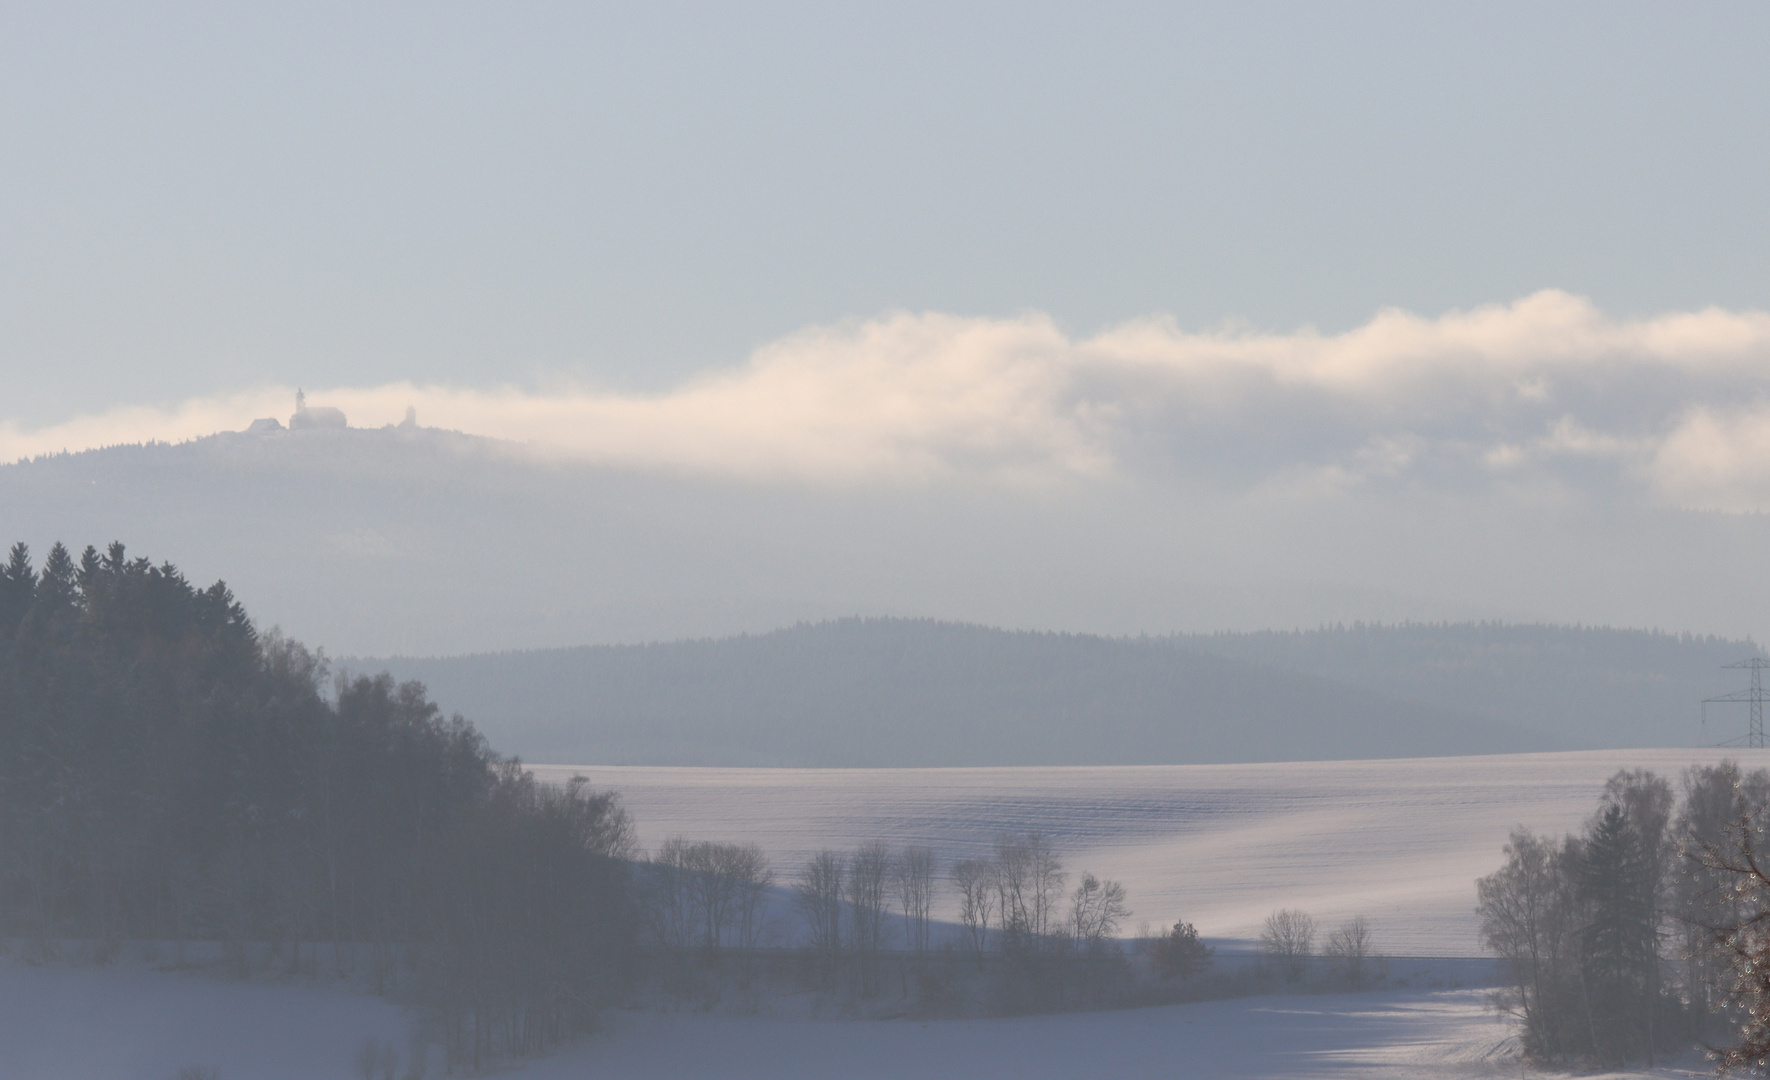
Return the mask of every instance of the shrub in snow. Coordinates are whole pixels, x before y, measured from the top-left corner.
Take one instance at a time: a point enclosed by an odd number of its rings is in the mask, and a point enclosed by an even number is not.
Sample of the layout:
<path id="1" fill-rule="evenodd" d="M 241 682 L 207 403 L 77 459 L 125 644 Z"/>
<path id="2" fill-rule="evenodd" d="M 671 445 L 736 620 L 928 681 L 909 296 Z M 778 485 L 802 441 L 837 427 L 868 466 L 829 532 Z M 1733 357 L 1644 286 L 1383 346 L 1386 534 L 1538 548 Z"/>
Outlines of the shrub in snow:
<path id="1" fill-rule="evenodd" d="M 1196 927 L 1189 923 L 1179 920 L 1169 933 L 1153 942 L 1151 948 L 1152 965 L 1157 975 L 1164 979 L 1187 979 L 1208 969 L 1212 963 L 1214 949 L 1201 943 Z"/>

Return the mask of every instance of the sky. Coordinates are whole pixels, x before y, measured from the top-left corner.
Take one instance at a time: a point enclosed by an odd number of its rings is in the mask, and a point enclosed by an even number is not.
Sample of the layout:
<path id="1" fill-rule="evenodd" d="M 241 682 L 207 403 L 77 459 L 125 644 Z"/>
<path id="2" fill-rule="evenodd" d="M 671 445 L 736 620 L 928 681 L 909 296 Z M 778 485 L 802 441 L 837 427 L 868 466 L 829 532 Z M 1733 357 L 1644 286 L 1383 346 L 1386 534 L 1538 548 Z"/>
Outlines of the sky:
<path id="1" fill-rule="evenodd" d="M 745 361 L 755 349 L 807 328 L 904 311 L 1007 320 L 1035 312 L 1082 338 L 1134 319 L 1165 315 L 1190 332 L 1243 323 L 1268 333 L 1351 330 L 1391 306 L 1429 317 L 1560 288 L 1623 320 L 1716 306 L 1739 311 L 1770 308 L 1767 70 L 1757 50 L 1770 26 L 1762 5 L 1503 4 L 373 5 L 10 5 L 0 25 L 0 359 L 8 380 L 0 420 L 36 428 L 120 405 L 157 405 L 269 385 L 589 386 L 648 392 Z"/>
<path id="2" fill-rule="evenodd" d="M 1136 552 L 1162 551 L 1185 519 L 1214 603 L 1211 625 L 1381 615 L 1603 618 L 1738 633 L 1756 626 L 1727 599 L 1770 502 L 1770 145 L 1770 68 L 1760 62 L 1770 11 L 1753 4 L 486 5 L 12 5 L 0 19 L 0 460 L 147 440 L 178 442 L 290 412 L 296 387 L 369 427 L 401 419 L 519 442 L 544 459 L 654 476 L 699 492 L 791 489 L 795 505 L 936 524 L 943 500 L 1016 500 L 1049 523 L 1103 500 L 1139 507 L 1113 545 L 1073 548 L 1065 559 L 1125 562 L 1111 588 L 1144 592 Z M 1160 612 L 1087 617 L 1055 600 L 1028 612 L 959 605 L 944 613 L 1059 628 L 1210 629 Z M 1642 550 L 1643 582 L 1621 597 L 1604 579 L 1547 600 L 1608 539 Z M 1322 596 L 1403 587 L 1406 604 L 1248 605 L 1299 574 Z M 891 589 L 795 585 L 784 570 L 770 596 L 798 590 L 819 614 L 878 609 Z M 838 532 L 756 540 L 790 567 L 806 543 L 852 540 Z M 12 514 L 0 524 L 45 543 L 51 525 Z M 899 574 L 931 573 L 942 556 L 932 543 Z M 1274 526 L 1323 543 L 1262 547 Z M 141 536 L 133 521 L 81 518 L 82 525 Z M 549 644 L 621 635 L 582 625 Z M 697 632 L 728 624 L 692 620 L 645 633 Z M 1037 545 L 998 521 L 992 543 Z M 1419 551 L 1466 550 L 1450 571 Z M 1703 604 L 1656 600 L 1695 587 Z M 1502 573 L 1512 598 L 1487 604 Z"/>

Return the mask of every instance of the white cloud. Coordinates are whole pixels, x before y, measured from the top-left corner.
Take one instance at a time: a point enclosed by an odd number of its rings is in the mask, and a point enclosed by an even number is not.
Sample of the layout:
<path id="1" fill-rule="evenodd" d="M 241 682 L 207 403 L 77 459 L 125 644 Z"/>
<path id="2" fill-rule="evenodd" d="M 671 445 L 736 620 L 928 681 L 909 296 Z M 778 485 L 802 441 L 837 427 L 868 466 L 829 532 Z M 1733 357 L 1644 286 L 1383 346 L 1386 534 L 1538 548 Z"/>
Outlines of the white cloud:
<path id="1" fill-rule="evenodd" d="M 1733 511 L 1770 510 L 1770 403 L 1757 402 L 1748 406 L 1731 408 L 1692 407 L 1682 415 L 1674 428 L 1654 446 L 1645 470 L 1655 486 L 1684 506 Z"/>
<path id="2" fill-rule="evenodd" d="M 1389 310 L 1348 333 L 1185 332 L 1168 319 L 1139 320 L 1086 339 L 1070 339 L 1043 315 L 996 320 L 907 313 L 802 331 L 760 349 L 742 366 L 701 376 L 662 394 L 636 395 L 589 389 L 538 392 L 403 384 L 312 390 L 310 400 L 343 408 L 358 427 L 395 422 L 411 404 L 423 423 L 509 439 L 585 461 L 747 478 L 911 482 L 959 474 L 1015 482 L 1188 470 L 1250 487 L 1302 472 L 1336 477 L 1336 483 L 1475 483 L 1525 470 L 1575 470 L 1583 483 L 1615 483 L 1681 505 L 1742 509 L 1770 507 L 1770 392 L 1770 313 L 1712 310 L 1615 321 L 1578 296 L 1547 290 L 1513 303 L 1430 317 Z M 256 416 L 288 414 L 291 391 L 276 387 L 162 408 L 130 407 L 33 431 L 0 422 L 0 459 L 151 439 L 172 441 L 242 427 Z"/>
<path id="3" fill-rule="evenodd" d="M 101 414 L 84 415 L 59 424 L 36 429 L 21 429 L 16 422 L 0 420 L 0 462 L 64 451 L 74 452 L 109 445 L 155 441 L 179 441 L 244 426 L 242 419 L 288 411 L 293 393 L 272 389 L 195 399 L 170 407 L 135 405 L 115 408 Z"/>

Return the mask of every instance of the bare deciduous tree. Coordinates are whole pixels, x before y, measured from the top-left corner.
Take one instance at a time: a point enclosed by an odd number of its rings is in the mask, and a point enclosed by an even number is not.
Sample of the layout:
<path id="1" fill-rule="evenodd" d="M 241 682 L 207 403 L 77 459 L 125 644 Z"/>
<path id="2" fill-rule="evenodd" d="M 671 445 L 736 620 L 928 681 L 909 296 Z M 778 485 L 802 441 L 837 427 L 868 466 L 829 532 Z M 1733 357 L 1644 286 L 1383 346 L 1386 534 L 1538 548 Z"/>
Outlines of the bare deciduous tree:
<path id="1" fill-rule="evenodd" d="M 1360 990 L 1376 976 L 1377 959 L 1372 932 L 1366 919 L 1361 914 L 1342 924 L 1330 933 L 1325 946 L 1325 953 L 1332 961 L 1337 971 L 1354 991 Z"/>
<path id="2" fill-rule="evenodd" d="M 735 882 L 724 872 L 725 845 L 709 841 L 701 841 L 688 846 L 682 856 L 699 946 L 709 954 L 717 951 L 733 918 L 736 898 Z"/>
<path id="3" fill-rule="evenodd" d="M 1098 952 L 1116 935 L 1121 924 L 1130 914 L 1123 885 L 1113 880 L 1102 881 L 1090 873 L 1086 873 L 1072 896 L 1069 929 L 1072 944 L 1079 952 Z"/>
<path id="4" fill-rule="evenodd" d="M 803 865 L 793 886 L 794 902 L 805 922 L 813 952 L 818 957 L 826 978 L 832 977 L 841 954 L 842 914 L 846 861 L 842 855 L 834 851 L 825 850 L 817 853 Z"/>
<path id="5" fill-rule="evenodd" d="M 919 954 L 927 953 L 930 945 L 931 912 L 934 898 L 936 858 L 931 848 L 910 845 L 903 849 L 893 863 L 893 881 L 904 922 L 905 947 Z"/>
<path id="6" fill-rule="evenodd" d="M 1484 943 L 1501 958 L 1510 985 L 1500 1004 L 1523 1020 L 1527 1054 L 1552 1059 L 1566 1042 L 1560 1030 L 1574 1020 L 1561 1004 L 1569 995 L 1562 989 L 1577 982 L 1577 944 L 1580 915 L 1564 866 L 1576 856 L 1569 846 L 1521 828 L 1513 832 L 1504 850 L 1508 861 L 1500 870 L 1476 882 Z"/>
<path id="7" fill-rule="evenodd" d="M 647 917 L 657 940 L 668 948 L 685 949 L 694 944 L 711 952 L 730 945 L 753 948 L 759 931 L 760 902 L 773 875 L 759 846 L 706 841 L 690 842 L 680 836 L 667 840 L 652 859 L 647 872 Z"/>
<path id="8" fill-rule="evenodd" d="M 693 908 L 692 870 L 689 866 L 687 853 L 692 845 L 682 836 L 667 838 L 645 867 L 644 912 L 649 929 L 656 941 L 667 949 L 682 950 L 690 945 L 697 923 Z"/>
<path id="9" fill-rule="evenodd" d="M 1038 947 L 1060 928 L 1056 924 L 1066 876 L 1054 848 L 1046 838 L 1036 831 L 1018 834 L 1004 833 L 997 837 L 995 845 L 997 904 L 1005 947 Z"/>
<path id="10" fill-rule="evenodd" d="M 774 879 L 773 872 L 760 846 L 751 842 L 744 845 L 727 845 L 722 871 L 734 882 L 736 895 L 736 932 L 738 947 L 747 950 L 755 949 L 760 943 L 763 931 L 763 900 Z"/>
<path id="11" fill-rule="evenodd" d="M 859 965 L 859 975 L 863 993 L 872 993 L 876 988 L 876 958 L 883 947 L 892 858 L 889 848 L 879 841 L 862 845 L 850 858 L 847 885 L 849 912 L 850 940 Z"/>
<path id="12" fill-rule="evenodd" d="M 965 932 L 966 941 L 980 964 L 987 948 L 991 918 L 997 892 L 995 865 L 989 859 L 966 859 L 957 861 L 952 868 L 952 879 L 960 895 L 960 919 Z"/>
<path id="13" fill-rule="evenodd" d="M 1299 981 L 1307 969 L 1309 959 L 1312 954 L 1315 930 L 1314 920 L 1306 913 L 1293 909 L 1282 909 L 1269 915 L 1264 922 L 1259 941 L 1259 952 L 1278 968 L 1289 982 Z"/>

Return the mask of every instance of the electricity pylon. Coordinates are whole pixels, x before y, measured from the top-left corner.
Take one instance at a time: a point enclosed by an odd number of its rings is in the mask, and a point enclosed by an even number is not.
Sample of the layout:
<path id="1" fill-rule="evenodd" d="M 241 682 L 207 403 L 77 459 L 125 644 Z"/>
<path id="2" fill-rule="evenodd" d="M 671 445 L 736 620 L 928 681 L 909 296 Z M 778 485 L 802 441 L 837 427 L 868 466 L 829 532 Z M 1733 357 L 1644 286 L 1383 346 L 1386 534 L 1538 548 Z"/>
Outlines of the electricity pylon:
<path id="1" fill-rule="evenodd" d="M 1723 665 L 1727 669 L 1749 669 L 1751 673 L 1751 685 L 1749 690 L 1738 691 L 1703 700 L 1705 728 L 1706 726 L 1706 705 L 1710 703 L 1749 703 L 1750 718 L 1748 732 L 1744 737 L 1744 745 L 1750 748 L 1765 748 L 1763 709 L 1765 692 L 1762 683 L 1762 671 L 1770 666 L 1770 659 L 1753 657 L 1744 661 Z M 1731 745 L 1740 741 L 1736 739 L 1720 745 Z"/>

